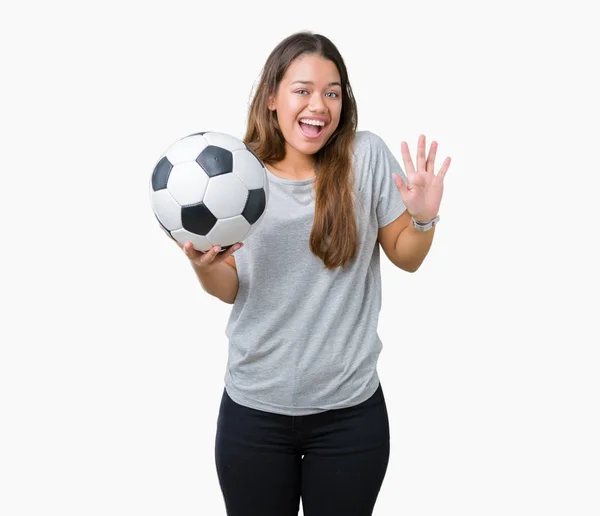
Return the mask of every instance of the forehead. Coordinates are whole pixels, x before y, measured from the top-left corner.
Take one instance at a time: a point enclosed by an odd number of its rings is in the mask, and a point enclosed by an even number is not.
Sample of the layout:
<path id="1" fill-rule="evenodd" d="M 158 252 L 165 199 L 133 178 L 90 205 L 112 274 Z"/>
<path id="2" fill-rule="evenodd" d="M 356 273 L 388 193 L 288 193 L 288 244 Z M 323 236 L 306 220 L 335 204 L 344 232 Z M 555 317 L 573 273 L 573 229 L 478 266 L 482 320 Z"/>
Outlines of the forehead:
<path id="1" fill-rule="evenodd" d="M 317 55 L 310 54 L 296 58 L 289 66 L 285 74 L 282 82 L 290 83 L 294 81 L 309 81 L 318 84 L 320 83 L 327 84 L 331 82 L 340 82 L 340 75 L 336 66 L 332 61 Z"/>

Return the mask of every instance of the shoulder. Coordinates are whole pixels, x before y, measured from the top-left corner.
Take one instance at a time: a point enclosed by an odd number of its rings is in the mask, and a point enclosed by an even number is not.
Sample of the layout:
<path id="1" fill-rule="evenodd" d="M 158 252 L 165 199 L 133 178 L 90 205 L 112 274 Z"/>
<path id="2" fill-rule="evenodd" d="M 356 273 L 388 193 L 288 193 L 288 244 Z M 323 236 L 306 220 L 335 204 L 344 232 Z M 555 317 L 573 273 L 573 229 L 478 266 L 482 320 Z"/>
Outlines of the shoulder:
<path id="1" fill-rule="evenodd" d="M 374 152 L 378 150 L 384 144 L 383 140 L 380 136 L 373 132 L 368 130 L 363 130 L 355 132 L 354 150 L 357 155 Z"/>
<path id="2" fill-rule="evenodd" d="M 381 165 L 387 161 L 389 157 L 389 150 L 382 137 L 371 131 L 363 130 L 355 132 L 355 137 L 353 149 L 353 156 L 355 168 L 358 174 L 369 176 L 372 180 L 382 173 Z"/>
<path id="3" fill-rule="evenodd" d="M 370 203 L 370 199 L 373 193 L 374 179 L 374 174 L 373 170 L 376 166 L 377 158 L 374 148 L 373 141 L 377 139 L 377 135 L 370 131 L 363 130 L 361 131 L 356 131 L 352 149 L 352 154 L 354 181 L 358 192 L 363 203 Z"/>
<path id="4" fill-rule="evenodd" d="M 388 149 L 382 137 L 372 131 L 366 130 L 356 131 L 353 149 L 353 154 L 356 165 L 360 168 L 375 169 L 382 160 L 385 160 L 388 154 Z"/>

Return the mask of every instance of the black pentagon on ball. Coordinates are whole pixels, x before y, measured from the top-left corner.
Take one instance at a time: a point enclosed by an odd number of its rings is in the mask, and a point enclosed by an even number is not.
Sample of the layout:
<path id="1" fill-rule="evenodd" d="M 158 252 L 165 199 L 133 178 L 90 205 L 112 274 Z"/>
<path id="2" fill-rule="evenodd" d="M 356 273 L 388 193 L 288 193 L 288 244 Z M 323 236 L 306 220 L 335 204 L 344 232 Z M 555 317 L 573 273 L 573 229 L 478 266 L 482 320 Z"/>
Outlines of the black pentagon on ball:
<path id="1" fill-rule="evenodd" d="M 260 187 L 260 189 L 249 190 L 249 195 L 242 214 L 250 224 L 254 224 L 264 212 L 266 204 L 266 197 L 264 189 Z"/>
<path id="2" fill-rule="evenodd" d="M 198 203 L 198 204 L 182 207 L 181 211 L 182 225 L 184 229 L 198 235 L 204 236 L 215 226 L 217 219 L 203 203 Z"/>
<path id="3" fill-rule="evenodd" d="M 233 166 L 233 157 L 230 151 L 220 147 L 209 145 L 202 151 L 196 159 L 196 161 L 206 173 L 209 177 L 213 177 L 232 172 Z"/>
<path id="4" fill-rule="evenodd" d="M 151 181 L 153 190 L 156 191 L 161 190 L 166 188 L 169 176 L 173 167 L 173 166 L 166 157 L 162 157 L 155 167 L 153 171 Z"/>

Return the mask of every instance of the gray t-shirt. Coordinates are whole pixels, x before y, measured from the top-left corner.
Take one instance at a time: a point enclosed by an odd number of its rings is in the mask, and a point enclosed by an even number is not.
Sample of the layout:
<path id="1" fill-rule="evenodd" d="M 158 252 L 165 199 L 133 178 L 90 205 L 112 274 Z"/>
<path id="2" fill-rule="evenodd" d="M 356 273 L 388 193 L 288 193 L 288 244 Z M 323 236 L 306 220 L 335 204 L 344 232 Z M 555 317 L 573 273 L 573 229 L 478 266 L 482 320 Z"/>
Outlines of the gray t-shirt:
<path id="1" fill-rule="evenodd" d="M 359 238 L 358 257 L 345 269 L 327 270 L 320 259 L 310 252 L 309 238 L 314 218 L 314 179 L 300 180 L 283 179 L 268 171 L 269 197 L 267 209 L 256 229 L 244 242 L 244 246 L 235 254 L 239 283 L 239 289 L 226 328 L 229 346 L 225 385 L 228 394 L 236 403 L 258 410 L 292 416 L 306 415 L 357 405 L 372 396 L 380 383 L 376 368 L 382 345 L 377 332 L 381 299 L 380 248 L 377 240 L 378 229 L 391 223 L 406 210 L 392 176 L 396 172 L 406 181 L 405 173 L 382 139 L 370 131 L 357 131 L 354 148 L 355 200 Z"/>

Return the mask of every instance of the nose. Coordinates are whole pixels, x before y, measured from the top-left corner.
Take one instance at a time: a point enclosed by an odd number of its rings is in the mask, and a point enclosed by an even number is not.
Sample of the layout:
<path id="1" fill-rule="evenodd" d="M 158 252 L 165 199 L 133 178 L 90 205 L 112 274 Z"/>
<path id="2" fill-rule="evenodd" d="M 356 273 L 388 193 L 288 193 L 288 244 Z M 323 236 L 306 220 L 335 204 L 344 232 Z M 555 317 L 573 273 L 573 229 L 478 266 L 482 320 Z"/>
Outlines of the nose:
<path id="1" fill-rule="evenodd" d="M 309 111 L 317 113 L 324 113 L 327 109 L 322 96 L 319 92 L 315 92 L 310 98 Z"/>

